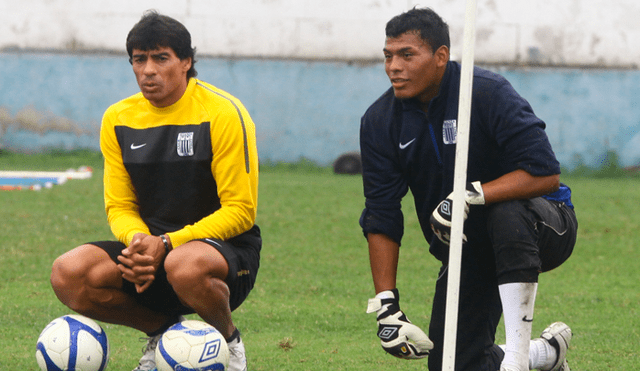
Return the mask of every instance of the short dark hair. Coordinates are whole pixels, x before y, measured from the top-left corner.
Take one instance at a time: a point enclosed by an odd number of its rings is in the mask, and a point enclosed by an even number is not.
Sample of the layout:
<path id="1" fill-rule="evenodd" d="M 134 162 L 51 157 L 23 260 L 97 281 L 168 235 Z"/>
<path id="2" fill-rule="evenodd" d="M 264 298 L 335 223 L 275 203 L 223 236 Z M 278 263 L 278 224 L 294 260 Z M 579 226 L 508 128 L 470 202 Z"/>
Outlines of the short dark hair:
<path id="1" fill-rule="evenodd" d="M 408 32 L 415 32 L 431 47 L 434 53 L 439 47 L 444 45 L 450 48 L 450 41 L 448 25 L 439 15 L 429 8 L 414 8 L 410 10 L 394 17 L 387 23 L 385 31 L 387 38 L 396 38 Z"/>
<path id="2" fill-rule="evenodd" d="M 126 46 L 130 63 L 132 59 L 133 48 L 144 51 L 152 50 L 162 47 L 169 47 L 175 52 L 177 57 L 181 60 L 191 58 L 191 67 L 187 73 L 187 79 L 197 76 L 197 72 L 194 66 L 196 62 L 195 57 L 195 48 L 191 48 L 191 35 L 184 25 L 173 18 L 160 14 L 153 9 L 144 13 L 140 20 L 130 31 L 127 37 Z"/>

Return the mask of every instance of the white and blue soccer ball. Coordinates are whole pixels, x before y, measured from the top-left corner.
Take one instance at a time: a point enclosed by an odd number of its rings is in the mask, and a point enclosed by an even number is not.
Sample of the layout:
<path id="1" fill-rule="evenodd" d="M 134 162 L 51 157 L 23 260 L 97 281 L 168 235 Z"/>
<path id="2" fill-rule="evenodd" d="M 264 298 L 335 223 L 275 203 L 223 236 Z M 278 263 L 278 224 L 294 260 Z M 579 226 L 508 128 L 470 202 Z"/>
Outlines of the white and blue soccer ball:
<path id="1" fill-rule="evenodd" d="M 226 341 L 219 331 L 205 322 L 193 320 L 187 320 L 175 324 L 166 331 L 161 338 L 156 349 L 156 366 L 158 371 L 201 371 L 226 370 L 229 362 L 229 351 Z"/>
<path id="2" fill-rule="evenodd" d="M 55 319 L 47 325 L 41 333 L 37 342 L 36 359 L 41 371 L 102 371 L 106 369 L 109 357 L 109 345 L 106 333 L 95 321 L 80 315 L 66 315 Z"/>

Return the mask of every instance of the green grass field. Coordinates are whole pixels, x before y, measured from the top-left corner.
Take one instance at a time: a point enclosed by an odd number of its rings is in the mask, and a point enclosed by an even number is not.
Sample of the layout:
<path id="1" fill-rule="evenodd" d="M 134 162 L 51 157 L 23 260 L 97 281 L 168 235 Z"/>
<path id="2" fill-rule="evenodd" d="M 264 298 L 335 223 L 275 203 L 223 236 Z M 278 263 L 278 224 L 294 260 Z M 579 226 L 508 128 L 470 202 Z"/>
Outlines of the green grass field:
<path id="1" fill-rule="evenodd" d="M 361 177 L 336 175 L 328 169 L 308 168 L 304 166 L 263 167 L 261 175 L 258 224 L 262 227 L 264 244 L 261 269 L 256 287 L 245 303 L 235 313 L 235 323 L 242 330 L 251 371 L 292 370 L 427 370 L 426 361 L 402 361 L 387 355 L 380 349 L 374 315 L 365 314 L 367 299 L 373 295 L 366 244 L 357 223 L 363 204 Z M 540 333 L 551 321 L 566 321 L 575 332 L 569 358 L 572 371 L 635 370 L 640 359 L 640 292 L 638 288 L 640 259 L 640 179 L 596 179 L 563 176 L 562 181 L 571 185 L 580 224 L 578 242 L 573 256 L 560 269 L 541 275 L 533 333 Z M 52 319 L 71 312 L 56 300 L 48 281 L 52 261 L 60 254 L 84 242 L 111 237 L 103 207 L 101 157 L 96 153 L 77 152 L 31 156 L 0 153 L 0 170 L 64 170 L 89 164 L 95 171 L 90 180 L 73 180 L 64 185 L 38 191 L 0 191 L 0 370 L 38 370 L 34 355 L 37 337 L 44 326 Z M 405 203 L 406 232 L 401 253 L 399 284 L 403 309 L 415 324 L 427 328 L 433 288 L 438 266 L 421 236 L 410 200 Z M 103 323 L 111 344 L 110 370 L 130 370 L 136 366 L 144 343 L 140 341 L 141 332 Z M 497 339 L 505 339 L 500 328 Z"/>

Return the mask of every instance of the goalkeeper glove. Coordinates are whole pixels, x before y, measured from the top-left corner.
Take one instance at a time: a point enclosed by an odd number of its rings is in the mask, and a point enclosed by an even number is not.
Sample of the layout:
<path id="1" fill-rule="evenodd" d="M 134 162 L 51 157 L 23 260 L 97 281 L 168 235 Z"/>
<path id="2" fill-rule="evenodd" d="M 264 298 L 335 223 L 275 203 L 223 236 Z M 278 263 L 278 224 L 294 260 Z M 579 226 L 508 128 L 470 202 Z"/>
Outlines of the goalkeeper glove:
<path id="1" fill-rule="evenodd" d="M 440 202 L 440 203 L 433 212 L 430 218 L 431 227 L 435 235 L 444 243 L 449 245 L 450 241 L 452 206 L 453 192 L 446 199 Z M 465 194 L 465 201 L 463 218 L 466 220 L 469 212 L 469 205 L 484 205 L 485 203 L 484 195 L 480 181 L 470 183 L 467 183 Z M 466 235 L 463 234 L 463 241 L 467 242 Z"/>
<path id="2" fill-rule="evenodd" d="M 382 348 L 388 353 L 396 357 L 404 359 L 419 359 L 427 357 L 434 345 L 425 333 L 418 327 L 412 324 L 400 309 L 399 304 L 399 294 L 397 288 L 390 291 L 383 291 L 368 301 L 367 313 L 377 312 L 378 331 L 377 334 L 381 341 Z"/>

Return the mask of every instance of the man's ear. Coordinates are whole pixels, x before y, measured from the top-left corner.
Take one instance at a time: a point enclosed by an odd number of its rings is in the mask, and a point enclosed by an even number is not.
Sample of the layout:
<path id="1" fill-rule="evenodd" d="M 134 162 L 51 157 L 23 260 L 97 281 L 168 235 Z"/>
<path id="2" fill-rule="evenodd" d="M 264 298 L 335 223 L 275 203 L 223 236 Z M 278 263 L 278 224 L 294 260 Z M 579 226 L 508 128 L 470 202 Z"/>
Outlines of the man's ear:
<path id="1" fill-rule="evenodd" d="M 182 58 L 181 62 L 183 65 L 183 70 L 185 73 L 189 71 L 191 69 L 192 65 L 192 58 L 190 57 L 187 58 L 183 59 Z"/>
<path id="2" fill-rule="evenodd" d="M 441 67 L 446 65 L 448 62 L 450 57 L 449 53 L 449 49 L 446 45 L 442 45 L 435 51 L 434 56 L 435 57 L 437 61 L 437 65 Z"/>

